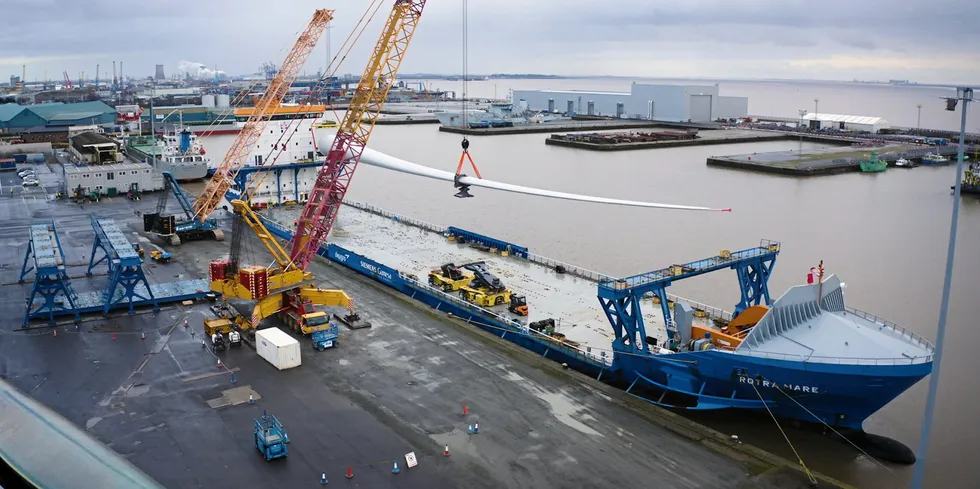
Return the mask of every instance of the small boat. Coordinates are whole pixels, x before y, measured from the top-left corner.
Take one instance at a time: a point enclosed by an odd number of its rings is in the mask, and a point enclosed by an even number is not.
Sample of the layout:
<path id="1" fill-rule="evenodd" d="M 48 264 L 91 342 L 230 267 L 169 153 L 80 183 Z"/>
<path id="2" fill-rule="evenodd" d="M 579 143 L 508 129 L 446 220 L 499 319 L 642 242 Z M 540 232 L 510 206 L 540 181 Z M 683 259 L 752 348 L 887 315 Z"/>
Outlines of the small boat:
<path id="1" fill-rule="evenodd" d="M 874 152 L 872 152 L 869 160 L 864 160 L 860 161 L 859 165 L 862 172 L 881 172 L 887 170 L 887 161 L 883 160 L 879 160 L 877 154 Z"/>
<path id="2" fill-rule="evenodd" d="M 948 164 L 949 159 L 939 154 L 933 153 L 932 154 L 928 154 L 922 157 L 922 165 L 941 165 Z"/>
<path id="3" fill-rule="evenodd" d="M 895 164 L 896 167 L 909 168 L 913 168 L 919 165 L 912 160 L 904 158 L 899 158 Z"/>

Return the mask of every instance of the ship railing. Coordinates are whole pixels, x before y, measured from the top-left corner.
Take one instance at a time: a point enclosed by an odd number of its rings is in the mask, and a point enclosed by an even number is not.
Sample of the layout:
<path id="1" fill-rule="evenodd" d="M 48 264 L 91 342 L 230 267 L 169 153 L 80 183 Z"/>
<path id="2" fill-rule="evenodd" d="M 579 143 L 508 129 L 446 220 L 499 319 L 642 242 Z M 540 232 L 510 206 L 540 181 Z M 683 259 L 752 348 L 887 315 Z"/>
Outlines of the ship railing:
<path id="1" fill-rule="evenodd" d="M 557 260 L 532 253 L 528 253 L 527 260 L 555 270 L 559 265 L 565 269 L 565 273 L 599 283 L 599 282 L 615 280 L 614 278 L 604 274 L 570 264 Z"/>
<path id="2" fill-rule="evenodd" d="M 761 357 L 765 358 L 800 362 L 829 364 L 848 365 L 882 366 L 885 365 L 912 365 L 924 363 L 931 361 L 933 357 L 932 354 L 923 356 L 911 357 L 874 358 L 864 357 L 837 357 L 825 356 L 792 354 L 788 353 L 770 352 L 755 350 L 742 350 L 738 349 L 735 351 L 748 356 Z"/>
<path id="3" fill-rule="evenodd" d="M 447 228 L 433 224 L 417 219 L 406 216 L 400 215 L 372 205 L 350 200 L 344 200 L 344 204 L 358 209 L 367 212 L 383 217 L 395 220 L 395 221 L 420 228 L 437 233 L 444 234 L 447 232 Z"/>
<path id="4" fill-rule="evenodd" d="M 672 301 L 677 302 L 683 302 L 689 305 L 694 309 L 704 311 L 707 317 L 713 319 L 719 319 L 729 321 L 733 318 L 733 313 L 714 306 L 709 305 L 683 297 L 668 293 L 667 298 Z"/>
<path id="5" fill-rule="evenodd" d="M 845 310 L 850 313 L 864 318 L 875 323 L 880 326 L 891 330 L 903 338 L 907 338 L 925 348 L 930 350 L 934 350 L 934 345 L 923 337 L 901 326 L 879 317 L 873 314 L 851 307 L 846 307 Z"/>
<path id="6" fill-rule="evenodd" d="M 452 303 L 471 312 L 489 322 L 484 324 L 492 328 L 495 323 L 508 325 L 515 330 L 500 328 L 502 333 L 506 331 L 512 331 L 537 338 L 548 342 L 551 349 L 558 350 L 584 361 L 595 363 L 601 363 L 607 366 L 611 366 L 612 358 L 606 355 L 602 350 L 599 355 L 592 353 L 592 348 L 581 348 L 559 342 L 547 334 L 529 328 L 527 324 L 496 313 L 465 301 L 457 296 L 447 293 L 441 289 L 432 287 L 428 284 L 419 280 L 416 276 L 399 272 L 401 278 L 411 283 L 412 287 L 440 297 L 444 301 Z"/>

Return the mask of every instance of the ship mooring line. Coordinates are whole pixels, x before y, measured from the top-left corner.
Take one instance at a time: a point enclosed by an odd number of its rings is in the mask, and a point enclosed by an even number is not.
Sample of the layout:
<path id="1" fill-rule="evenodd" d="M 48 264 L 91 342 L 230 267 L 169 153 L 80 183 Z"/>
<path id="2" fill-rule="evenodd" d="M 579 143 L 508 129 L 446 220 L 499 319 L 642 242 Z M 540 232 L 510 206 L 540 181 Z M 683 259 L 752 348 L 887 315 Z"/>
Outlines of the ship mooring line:
<path id="1" fill-rule="evenodd" d="M 820 418 L 794 398 L 785 392 L 777 385 L 773 383 L 777 390 L 783 394 L 795 403 L 801 408 L 816 419 L 822 424 L 875 463 L 886 470 L 897 478 L 901 479 L 896 472 L 873 456 L 869 454 L 830 425 Z"/>
<path id="2" fill-rule="evenodd" d="M 800 456 L 795 447 L 790 440 L 766 402 L 759 392 L 754 383 L 750 384 L 762 402 L 768 413 L 769 413 L 777 427 L 794 453 L 809 480 L 812 485 L 816 486 L 818 481 L 811 473 Z"/>

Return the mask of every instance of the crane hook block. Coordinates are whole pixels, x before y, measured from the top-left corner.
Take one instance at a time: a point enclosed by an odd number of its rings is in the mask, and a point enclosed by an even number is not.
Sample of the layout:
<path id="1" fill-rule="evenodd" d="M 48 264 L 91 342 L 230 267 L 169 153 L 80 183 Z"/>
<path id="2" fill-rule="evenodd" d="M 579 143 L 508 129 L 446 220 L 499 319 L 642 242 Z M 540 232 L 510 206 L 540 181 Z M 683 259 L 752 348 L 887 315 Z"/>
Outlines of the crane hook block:
<path id="1" fill-rule="evenodd" d="M 461 143 L 462 148 L 464 152 L 468 150 L 469 144 L 469 143 L 468 139 L 464 137 Z"/>

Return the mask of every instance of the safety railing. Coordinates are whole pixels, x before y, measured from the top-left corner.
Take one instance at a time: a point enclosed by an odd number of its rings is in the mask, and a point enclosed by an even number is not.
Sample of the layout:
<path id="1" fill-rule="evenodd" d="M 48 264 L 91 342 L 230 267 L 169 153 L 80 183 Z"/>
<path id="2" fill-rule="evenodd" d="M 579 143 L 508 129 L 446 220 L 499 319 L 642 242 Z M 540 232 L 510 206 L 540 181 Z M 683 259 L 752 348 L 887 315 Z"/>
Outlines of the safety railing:
<path id="1" fill-rule="evenodd" d="M 879 325 L 881 327 L 889 329 L 903 338 L 907 338 L 925 348 L 929 349 L 930 351 L 934 350 L 934 345 L 923 337 L 903 327 L 870 313 L 851 307 L 846 307 L 845 310 L 852 314 L 860 316 Z"/>
<path id="2" fill-rule="evenodd" d="M 709 305 L 696 301 L 668 293 L 667 296 L 669 300 L 676 302 L 683 302 L 689 305 L 694 309 L 704 311 L 707 317 L 711 319 L 719 319 L 729 321 L 732 319 L 733 313 L 714 306 Z"/>
<path id="3" fill-rule="evenodd" d="M 397 214 L 372 205 L 345 199 L 343 203 L 348 206 L 386 218 L 392 219 L 399 222 L 441 234 L 448 232 L 446 227 L 436 225 L 417 219 Z"/>
<path id="4" fill-rule="evenodd" d="M 526 260 L 554 269 L 560 266 L 564 268 L 565 273 L 596 282 L 614 280 L 614 278 L 604 274 L 573 265 L 529 252 Z"/>
<path id="5" fill-rule="evenodd" d="M 926 363 L 933 360 L 933 354 L 924 356 L 914 357 L 888 358 L 837 357 L 793 354 L 752 350 L 736 349 L 738 353 L 743 355 L 773 359 L 813 363 L 820 363 L 846 365 L 864 365 L 868 366 L 903 365 L 912 365 Z"/>

